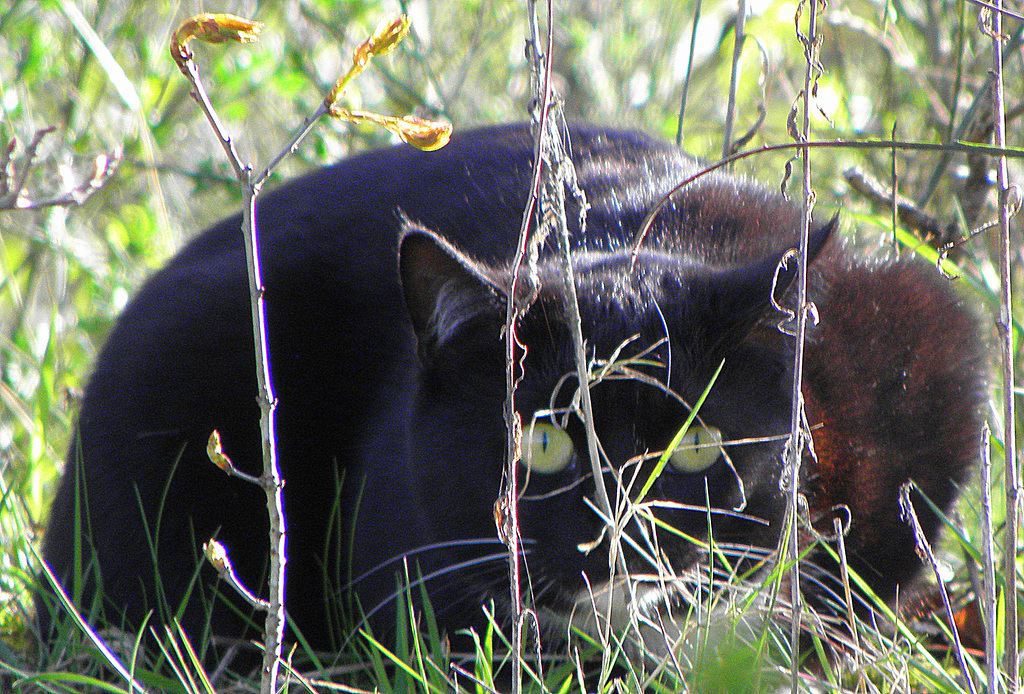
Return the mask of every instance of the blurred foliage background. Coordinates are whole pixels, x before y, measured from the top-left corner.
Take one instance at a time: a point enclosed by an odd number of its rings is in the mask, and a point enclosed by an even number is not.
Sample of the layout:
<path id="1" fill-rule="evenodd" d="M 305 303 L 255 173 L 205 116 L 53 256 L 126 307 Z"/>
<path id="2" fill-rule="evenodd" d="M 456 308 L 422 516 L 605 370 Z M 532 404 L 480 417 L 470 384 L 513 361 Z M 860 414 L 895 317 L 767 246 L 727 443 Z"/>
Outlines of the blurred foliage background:
<path id="1" fill-rule="evenodd" d="M 344 104 L 381 112 L 447 118 L 458 128 L 527 118 L 531 87 L 523 47 L 529 24 L 520 0 L 224 0 L 216 4 L 194 0 L 9 0 L 0 12 L 0 143 L 14 143 L 7 175 L 25 171 L 25 149 L 40 128 L 56 128 L 40 144 L 23 193 L 26 204 L 58 195 L 89 180 L 97 155 L 118 160 L 115 173 L 81 205 L 0 210 L 0 540 L 0 632 L 13 633 L 29 609 L 25 589 L 35 565 L 29 548 L 37 541 L 62 462 L 81 389 L 112 322 L 143 279 L 195 233 L 239 207 L 240 197 L 226 160 L 168 53 L 169 35 L 182 20 L 199 11 L 229 12 L 266 22 L 258 44 L 196 47 L 197 59 L 214 102 L 246 160 L 262 166 L 280 150 L 348 63 L 351 50 L 388 12 L 409 12 L 414 34 L 394 54 L 376 62 L 348 91 Z M 553 74 L 568 117 L 675 138 L 680 131 L 683 148 L 711 161 L 721 157 L 731 75 L 736 68 L 735 138 L 750 132 L 747 148 L 790 142 L 786 124 L 804 84 L 805 58 L 794 26 L 799 5 L 791 0 L 752 0 L 747 3 L 746 40 L 735 62 L 737 4 L 729 0 L 703 0 L 692 47 L 696 0 L 564 0 L 555 4 Z M 979 28 L 979 8 L 963 0 L 849 0 L 828 4 L 819 17 L 823 40 L 812 139 L 900 139 L 924 142 L 989 141 L 991 41 Z M 890 210 L 852 189 L 844 172 L 853 167 L 910 200 L 936 224 L 924 231 L 950 240 L 995 219 L 992 160 L 903 150 L 816 150 L 812 155 L 820 218 L 842 207 L 845 229 L 864 231 L 862 243 L 885 244 L 892 235 Z M 331 122 L 318 127 L 279 171 L 278 180 L 391 140 L 383 131 Z M 988 311 L 998 295 L 993 253 L 998 234 L 990 229 L 954 251 L 965 289 Z M 1021 146 L 1018 117 L 1024 108 L 1020 43 L 1012 44 L 1006 67 L 1010 146 Z M 780 186 L 788 153 L 745 158 L 736 168 Z M 1015 286 L 1021 286 L 1020 243 L 1015 243 Z M 1006 20 L 1012 40 L 1019 40 L 1020 21 Z M 684 120 L 679 122 L 683 86 L 689 74 Z M 1020 160 L 1011 160 L 1011 180 L 1020 180 Z M 999 406 L 993 410 L 993 430 L 1001 437 Z"/>

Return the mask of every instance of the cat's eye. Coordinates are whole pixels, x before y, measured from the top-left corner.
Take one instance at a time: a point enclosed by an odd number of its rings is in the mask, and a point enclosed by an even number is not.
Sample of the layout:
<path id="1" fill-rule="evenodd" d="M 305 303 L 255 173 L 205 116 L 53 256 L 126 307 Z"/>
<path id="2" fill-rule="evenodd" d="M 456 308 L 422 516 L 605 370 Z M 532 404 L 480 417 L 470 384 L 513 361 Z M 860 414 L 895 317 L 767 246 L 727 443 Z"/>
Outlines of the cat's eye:
<path id="1" fill-rule="evenodd" d="M 537 421 L 525 428 L 523 442 L 523 461 L 531 471 L 544 474 L 553 474 L 565 470 L 573 460 L 573 446 L 570 438 L 567 433 L 548 422 Z"/>
<path id="2" fill-rule="evenodd" d="M 719 429 L 694 423 L 682 437 L 678 445 L 670 456 L 669 461 L 673 468 L 683 473 L 697 473 L 705 471 L 718 459 L 721 454 L 722 435 Z"/>

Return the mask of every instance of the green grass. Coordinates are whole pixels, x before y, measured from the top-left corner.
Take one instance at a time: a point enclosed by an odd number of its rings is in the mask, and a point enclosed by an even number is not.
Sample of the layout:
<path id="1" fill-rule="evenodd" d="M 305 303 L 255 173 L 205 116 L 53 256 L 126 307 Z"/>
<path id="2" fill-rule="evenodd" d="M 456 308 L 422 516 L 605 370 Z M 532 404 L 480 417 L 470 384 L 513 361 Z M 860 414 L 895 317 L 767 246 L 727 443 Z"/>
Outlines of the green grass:
<path id="1" fill-rule="evenodd" d="M 0 14 L 0 137 L 15 141 L 15 162 L 39 128 L 56 126 L 40 147 L 26 190 L 36 200 L 63 192 L 62 167 L 78 182 L 88 179 L 97 154 L 119 157 L 118 171 L 81 206 L 0 211 L 0 542 L 0 677 L 24 690 L 79 691 L 116 680 L 100 655 L 71 627 L 65 635 L 81 644 L 64 649 L 39 645 L 31 627 L 32 597 L 39 569 L 35 553 L 63 462 L 77 401 L 99 347 L 129 295 L 190 236 L 238 207 L 240 198 L 227 166 L 167 52 L 168 36 L 186 12 L 175 2 L 114 3 L 97 0 L 12 0 Z M 982 89 L 990 65 L 989 40 L 975 28 L 976 9 L 962 3 L 875 4 L 859 0 L 826 9 L 819 101 L 827 116 L 813 116 L 814 138 L 886 139 L 895 128 L 902 139 L 931 142 L 974 137 L 958 128 Z M 445 116 L 459 126 L 525 119 L 529 87 L 522 47 L 528 24 L 519 1 L 428 0 L 412 4 L 414 37 L 349 90 L 350 103 L 382 112 Z M 259 43 L 237 47 L 200 47 L 197 52 L 215 103 L 247 160 L 266 164 L 333 81 L 351 49 L 394 3 L 268 0 L 255 16 L 268 24 Z M 567 4 L 556 10 L 555 75 L 570 118 L 631 127 L 674 138 L 693 7 L 663 0 Z M 840 207 L 850 235 L 892 234 L 890 212 L 852 191 L 842 172 L 855 165 L 890 187 L 894 158 L 902 196 L 924 203 L 924 211 L 961 234 L 995 218 L 991 192 L 965 178 L 975 163 L 957 154 L 947 166 L 937 154 L 835 149 L 813 156 L 819 218 Z M 793 4 L 780 0 L 760 4 L 748 20 L 737 88 L 736 132 L 745 132 L 765 107 L 765 121 L 749 146 L 788 142 L 787 118 L 802 83 L 803 55 L 793 33 Z M 749 651 L 727 649 L 696 672 L 665 670 L 653 684 L 643 664 L 591 665 L 566 657 L 544 662 L 544 689 L 555 692 L 606 690 L 616 676 L 625 690 L 760 691 L 787 683 L 785 635 L 768 629 L 757 649 L 783 661 L 750 667 Z M 479 635 L 480 657 L 464 667 L 484 684 L 450 669 L 439 636 L 407 629 L 417 616 L 408 613 L 396 653 L 401 665 L 367 640 L 354 645 L 337 680 L 390 692 L 460 689 L 479 693 L 495 686 L 503 645 L 499 634 Z M 820 657 L 805 677 L 821 680 L 822 690 L 857 689 L 866 681 L 884 691 L 961 691 L 953 659 L 915 626 L 881 633 L 863 624 L 863 652 L 835 663 Z M 729 2 L 706 0 L 683 128 L 683 147 L 710 160 L 719 157 L 733 46 Z M 988 230 L 953 252 L 962 292 L 992 316 L 998 303 L 997 235 Z M 280 171 L 280 179 L 389 140 L 381 132 L 331 123 L 317 129 Z M 973 592 L 968 566 L 981 556 L 978 485 L 971 485 L 959 506 L 958 534 L 948 533 L 943 554 L 954 567 L 953 593 L 962 599 Z M 196 670 L 184 645 L 168 639 L 169 654 L 140 653 L 136 665 L 147 686 L 176 688 Z M 774 186 L 784 180 L 785 154 L 750 158 L 740 168 Z M 992 440 L 995 518 L 1003 518 L 1001 434 Z M 1010 109 L 1024 101 L 1019 82 L 1008 81 L 1006 103 Z M 993 393 L 993 431 L 1001 430 L 998 386 Z M 1015 292 L 1024 289 L 1019 257 L 1015 258 Z M 1007 70 L 1021 74 L 1019 50 Z M 239 11 L 236 3 L 226 3 L 209 11 Z M 1012 160 L 1011 177 L 1020 180 L 1020 161 Z M 911 243 L 911 230 L 900 228 L 900 243 Z M 1018 300 L 1012 313 L 1019 327 L 1023 312 Z"/>

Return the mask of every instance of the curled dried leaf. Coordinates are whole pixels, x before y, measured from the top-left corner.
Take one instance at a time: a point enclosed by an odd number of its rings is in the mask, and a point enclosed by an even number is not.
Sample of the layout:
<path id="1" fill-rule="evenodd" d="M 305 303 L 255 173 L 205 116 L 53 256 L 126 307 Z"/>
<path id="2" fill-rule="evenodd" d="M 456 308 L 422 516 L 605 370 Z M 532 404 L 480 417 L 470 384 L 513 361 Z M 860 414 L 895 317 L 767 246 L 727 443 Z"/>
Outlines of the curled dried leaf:
<path id="1" fill-rule="evenodd" d="M 425 151 L 433 151 L 446 145 L 450 139 L 453 128 L 452 124 L 444 121 L 433 121 L 413 116 L 398 117 L 382 115 L 371 111 L 350 111 L 342 107 L 333 106 L 328 110 L 331 116 L 354 123 L 371 122 L 397 135 L 406 143 Z"/>
<path id="2" fill-rule="evenodd" d="M 182 22 L 172 36 L 170 48 L 171 54 L 181 70 L 185 71 L 185 63 L 193 57 L 188 44 L 192 39 L 213 43 L 233 42 L 247 43 L 256 41 L 263 26 L 262 22 L 255 22 L 234 15 L 221 13 L 200 13 Z"/>
<path id="3" fill-rule="evenodd" d="M 406 116 L 397 120 L 397 127 L 395 131 L 403 141 L 425 151 L 432 151 L 442 148 L 449 142 L 453 128 L 451 123 L 440 121 L 432 121 L 412 116 Z"/>

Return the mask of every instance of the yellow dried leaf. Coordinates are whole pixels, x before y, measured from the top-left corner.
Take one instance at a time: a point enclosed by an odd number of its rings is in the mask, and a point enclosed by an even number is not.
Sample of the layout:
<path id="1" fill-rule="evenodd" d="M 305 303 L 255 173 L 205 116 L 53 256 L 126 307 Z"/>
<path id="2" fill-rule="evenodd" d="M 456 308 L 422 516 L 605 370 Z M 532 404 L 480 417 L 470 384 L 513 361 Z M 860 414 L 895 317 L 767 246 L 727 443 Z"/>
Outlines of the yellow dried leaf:
<path id="1" fill-rule="evenodd" d="M 182 22 L 172 36 L 170 50 L 173 57 L 180 69 L 184 69 L 184 63 L 192 57 L 188 44 L 193 38 L 210 43 L 221 43 L 230 41 L 244 43 L 256 41 L 263 26 L 262 22 L 254 22 L 231 14 L 215 13 L 201 13 Z"/>
<path id="2" fill-rule="evenodd" d="M 442 148 L 449 142 L 453 128 L 451 123 L 440 121 L 432 121 L 413 116 L 406 116 L 396 121 L 397 127 L 395 131 L 403 141 L 425 151 L 432 151 Z"/>
<path id="3" fill-rule="evenodd" d="M 400 118 L 382 115 L 371 111 L 353 111 L 337 106 L 331 106 L 328 111 L 331 116 L 357 124 L 366 121 L 373 123 L 399 136 L 405 142 L 422 150 L 431 151 L 441 148 L 449 142 L 454 127 L 449 123 L 442 121 L 432 121 L 414 116 L 407 116 Z"/>

